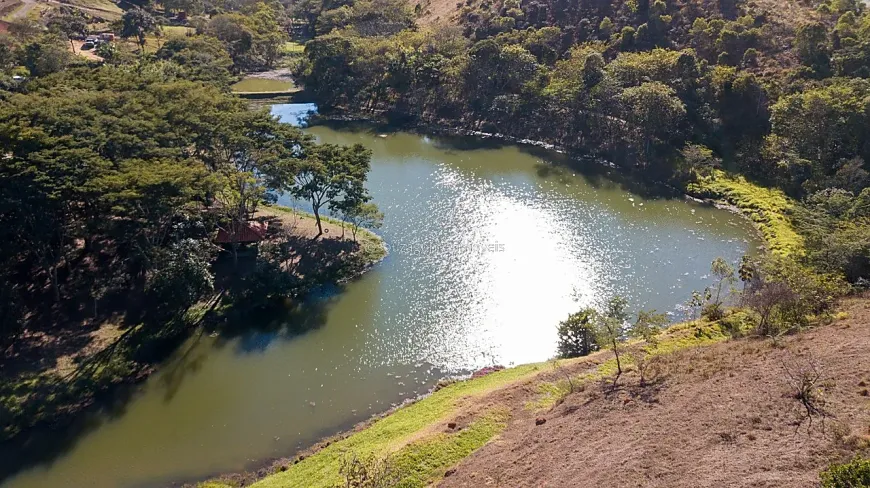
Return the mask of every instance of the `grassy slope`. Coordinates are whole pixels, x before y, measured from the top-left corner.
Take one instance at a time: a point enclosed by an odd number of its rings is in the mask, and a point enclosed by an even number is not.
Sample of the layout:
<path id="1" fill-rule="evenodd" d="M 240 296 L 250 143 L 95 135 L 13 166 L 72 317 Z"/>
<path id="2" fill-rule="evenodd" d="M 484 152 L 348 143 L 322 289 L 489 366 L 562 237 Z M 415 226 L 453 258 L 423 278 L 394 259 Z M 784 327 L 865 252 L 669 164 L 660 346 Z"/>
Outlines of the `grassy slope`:
<path id="1" fill-rule="evenodd" d="M 526 404 L 527 409 L 538 410 L 550 408 L 571 391 L 567 376 L 575 388 L 611 375 L 615 372 L 615 360 L 608 357 L 592 369 L 562 374 L 563 368 L 578 364 L 578 360 L 563 360 L 554 365 L 543 363 L 524 365 L 500 371 L 481 377 L 452 384 L 415 403 L 397 410 L 364 429 L 328 446 L 303 460 L 252 485 L 259 488 L 306 487 L 335 487 L 340 481 L 339 472 L 341 460 L 345 453 L 381 456 L 390 455 L 396 469 L 402 476 L 401 487 L 424 487 L 443 476 L 445 471 L 484 445 L 504 429 L 511 415 L 509 410 L 497 404 L 493 405 L 485 396 L 499 390 L 531 379 L 534 384 L 530 400 Z M 650 354 L 665 354 L 679 350 L 718 342 L 727 338 L 717 323 L 698 323 L 674 325 L 666 331 L 657 346 L 631 345 L 648 349 Z M 455 433 L 438 432 L 437 426 L 445 423 L 460 411 L 460 405 L 479 404 L 482 410 L 467 427 Z M 214 488 L 222 486 L 218 481 L 201 484 L 199 488 Z M 633 361 L 627 355 L 623 358 L 624 368 L 633 369 Z M 550 377 L 537 379 L 541 373 L 550 373 Z"/>
<path id="2" fill-rule="evenodd" d="M 283 471 L 266 478 L 252 486 L 263 488 L 284 487 L 330 488 L 340 481 L 338 473 L 341 459 L 345 452 L 354 452 L 359 455 L 375 454 L 380 455 L 394 451 L 395 447 L 402 445 L 416 434 L 444 421 L 456 412 L 461 402 L 470 398 L 482 396 L 499 388 L 527 378 L 543 370 L 544 364 L 531 364 L 496 372 L 477 379 L 455 383 L 436 392 L 422 400 L 400 409 L 385 417 L 376 421 L 369 427 L 329 446 Z M 423 486 L 437 473 L 468 455 L 503 428 L 505 413 L 494 411 L 475 421 L 470 427 L 455 434 L 437 434 L 401 448 L 395 453 L 397 466 L 409 479 L 404 486 Z"/>

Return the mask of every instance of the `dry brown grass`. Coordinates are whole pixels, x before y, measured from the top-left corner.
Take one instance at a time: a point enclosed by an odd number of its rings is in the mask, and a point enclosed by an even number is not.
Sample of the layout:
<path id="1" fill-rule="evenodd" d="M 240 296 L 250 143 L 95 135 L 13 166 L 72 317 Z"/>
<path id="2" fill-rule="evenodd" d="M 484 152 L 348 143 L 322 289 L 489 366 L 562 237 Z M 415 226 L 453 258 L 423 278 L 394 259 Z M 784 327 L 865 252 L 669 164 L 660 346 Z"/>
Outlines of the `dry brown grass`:
<path id="1" fill-rule="evenodd" d="M 500 437 L 465 460 L 439 487 L 503 486 L 508 487 L 578 487 L 577 480 L 583 480 L 583 486 L 650 486 L 673 487 L 765 486 L 815 486 L 819 471 L 834 460 L 844 460 L 870 447 L 870 398 L 861 394 L 870 382 L 870 297 L 849 300 L 844 306 L 849 318 L 786 338 L 775 346 L 769 340 L 745 339 L 676 351 L 655 359 L 656 376 L 641 386 L 636 369 L 625 375 L 618 390 L 594 383 L 566 397 L 545 415 L 546 423 L 537 426 L 533 420 L 542 413 L 512 407 L 513 419 Z M 823 402 L 824 414 L 810 413 L 796 393 L 795 378 L 803 378 L 801 371 L 813 372 L 809 388 L 815 402 Z M 517 405 L 521 401 L 503 401 L 508 394 L 520 398 L 534 396 L 534 389 L 527 385 L 499 392 L 502 404 Z M 811 369 L 795 367 L 810 364 Z"/>

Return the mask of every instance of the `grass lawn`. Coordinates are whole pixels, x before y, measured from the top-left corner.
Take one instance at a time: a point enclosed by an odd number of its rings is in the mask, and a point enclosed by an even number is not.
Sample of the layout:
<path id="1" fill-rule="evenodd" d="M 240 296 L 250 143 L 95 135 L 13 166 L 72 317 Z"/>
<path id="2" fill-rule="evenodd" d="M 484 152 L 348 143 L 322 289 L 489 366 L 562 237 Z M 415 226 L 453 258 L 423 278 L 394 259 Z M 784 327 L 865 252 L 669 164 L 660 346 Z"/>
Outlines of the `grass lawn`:
<path id="1" fill-rule="evenodd" d="M 114 2 L 110 0 L 66 0 L 69 4 L 81 7 L 110 12 L 118 15 L 122 15 L 124 11 Z"/>
<path id="2" fill-rule="evenodd" d="M 233 92 L 242 93 L 256 93 L 285 92 L 295 89 L 296 85 L 291 81 L 257 78 L 246 78 L 231 86 Z"/>
<path id="3" fill-rule="evenodd" d="M 162 26 L 163 35 L 165 38 L 184 37 L 190 35 L 194 35 L 196 31 L 194 28 L 185 26 Z"/>
<path id="4" fill-rule="evenodd" d="M 303 53 L 305 48 L 304 44 L 293 41 L 288 41 L 283 44 L 281 49 L 281 53 L 285 55 L 299 55 Z"/>

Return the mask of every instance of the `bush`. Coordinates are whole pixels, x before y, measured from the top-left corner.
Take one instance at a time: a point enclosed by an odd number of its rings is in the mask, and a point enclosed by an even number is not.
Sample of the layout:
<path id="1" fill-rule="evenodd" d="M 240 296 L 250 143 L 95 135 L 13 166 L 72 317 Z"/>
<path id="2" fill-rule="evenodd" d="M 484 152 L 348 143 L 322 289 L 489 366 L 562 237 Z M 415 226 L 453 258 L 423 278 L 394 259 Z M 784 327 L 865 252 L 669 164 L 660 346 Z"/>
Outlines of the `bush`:
<path id="1" fill-rule="evenodd" d="M 835 276 L 820 274 L 790 258 L 779 256 L 770 256 L 761 264 L 758 277 L 754 278 L 744 297 L 745 304 L 759 315 L 759 321 L 755 332 L 760 335 L 774 337 L 809 324 L 810 320 L 830 311 L 839 297 L 849 290 L 843 281 Z"/>
<path id="2" fill-rule="evenodd" d="M 594 314 L 594 310 L 586 309 L 570 315 L 566 320 L 559 323 L 557 332 L 558 336 L 558 352 L 560 357 L 568 358 L 584 356 L 600 349 L 595 337 L 595 331 L 592 321 Z"/>
<path id="3" fill-rule="evenodd" d="M 177 317 L 214 290 L 214 278 L 211 272 L 211 264 L 215 251 L 213 245 L 206 240 L 184 239 L 161 252 L 155 260 L 155 265 L 147 277 L 145 291 L 150 303 L 159 305 L 152 307 L 155 321 L 163 321 Z"/>
<path id="4" fill-rule="evenodd" d="M 722 330 L 732 338 L 738 338 L 751 331 L 758 325 L 751 315 L 751 314 L 743 310 L 734 310 L 733 312 L 728 314 L 721 318 L 720 323 Z"/>
<path id="5" fill-rule="evenodd" d="M 391 459 L 387 458 L 381 458 L 371 455 L 361 457 L 353 453 L 344 455 L 341 460 L 340 473 L 343 480 L 336 488 L 390 488 L 398 485 L 401 478 Z"/>
<path id="6" fill-rule="evenodd" d="M 856 458 L 852 462 L 844 464 L 833 465 L 824 471 L 820 475 L 823 488 L 865 488 L 870 487 L 870 460 Z"/>

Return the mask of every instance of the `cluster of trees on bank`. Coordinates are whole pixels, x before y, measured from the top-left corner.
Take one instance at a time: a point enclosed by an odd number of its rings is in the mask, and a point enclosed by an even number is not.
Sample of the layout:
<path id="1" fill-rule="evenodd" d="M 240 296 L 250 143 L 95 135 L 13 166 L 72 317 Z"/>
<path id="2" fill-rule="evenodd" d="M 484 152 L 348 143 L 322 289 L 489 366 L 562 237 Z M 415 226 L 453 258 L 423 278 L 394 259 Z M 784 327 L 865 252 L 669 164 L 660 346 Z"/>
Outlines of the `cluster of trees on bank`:
<path id="1" fill-rule="evenodd" d="M 217 250 L 211 242 L 217 229 L 229 231 L 248 222 L 260 204 L 274 201 L 279 192 L 291 193 L 310 204 L 316 214 L 323 208 L 349 213 L 367 211 L 369 197 L 364 185 L 369 169 L 370 151 L 360 146 L 319 145 L 296 128 L 280 123 L 266 111 L 251 110 L 247 103 L 210 84 L 185 79 L 186 67 L 168 59 L 143 59 L 133 65 L 77 66 L 18 85 L 16 92 L 0 92 L 0 315 L 0 342 L 12 341 L 30 319 L 62 324 L 62 316 L 97 315 L 105 304 L 120 303 L 132 308 L 141 305 L 144 322 L 162 326 L 211 293 L 215 283 L 210 265 Z M 292 294 L 294 283 L 285 281 L 278 294 Z"/>
<path id="2" fill-rule="evenodd" d="M 849 0 L 823 4 L 816 13 L 808 9 L 804 25 L 784 25 L 740 2 L 719 2 L 718 8 L 703 8 L 696 3 L 638 2 L 561 2 L 506 0 L 499 2 L 469 0 L 459 11 L 459 26 L 407 29 L 395 34 L 393 22 L 360 30 L 352 22 L 331 27 L 335 4 L 323 1 L 318 9 L 306 8 L 321 34 L 307 44 L 300 78 L 321 106 L 379 113 L 402 123 L 431 123 L 550 142 L 587 155 L 602 156 L 625 167 L 646 172 L 681 185 L 720 166 L 741 173 L 762 184 L 777 187 L 808 204 L 795 223 L 807 236 L 812 261 L 856 281 L 870 276 L 870 215 L 865 204 L 870 198 L 870 109 L 870 61 L 865 54 L 870 43 L 870 17 L 862 3 Z M 337 8 L 354 10 L 355 2 Z M 821 237 L 836 234 L 834 241 Z"/>

